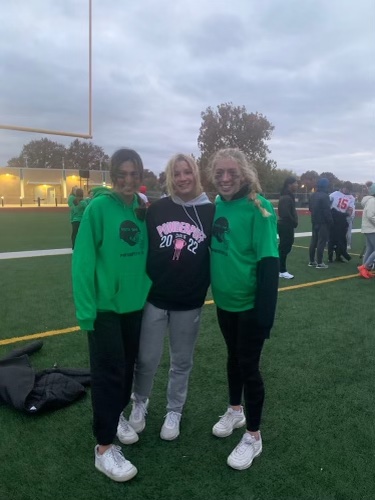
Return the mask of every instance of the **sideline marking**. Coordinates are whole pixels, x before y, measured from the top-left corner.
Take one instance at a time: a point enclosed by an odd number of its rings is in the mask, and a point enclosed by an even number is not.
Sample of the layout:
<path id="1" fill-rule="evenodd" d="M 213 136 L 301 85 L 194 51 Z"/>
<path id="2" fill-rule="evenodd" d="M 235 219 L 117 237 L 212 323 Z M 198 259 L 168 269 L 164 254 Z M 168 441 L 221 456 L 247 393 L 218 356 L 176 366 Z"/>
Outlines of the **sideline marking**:
<path id="1" fill-rule="evenodd" d="M 80 331 L 80 328 L 77 326 L 58 330 L 54 330 L 28 335 L 21 337 L 16 337 L 8 339 L 0 340 L 0 345 L 6 345 L 27 340 L 30 340 L 47 337 Z M 360 276 L 357 274 L 353 274 L 351 275 L 343 276 L 339 277 L 331 278 L 314 282 L 295 285 L 290 286 L 286 287 L 278 288 L 278 292 L 286 291 L 319 285 L 352 278 Z M 214 304 L 214 300 L 208 300 L 204 302 L 204 305 L 210 305 Z"/>
<path id="2" fill-rule="evenodd" d="M 355 274 L 343 276 L 333 278 L 329 278 L 324 280 L 296 285 L 280 288 L 278 290 L 279 292 L 283 291 L 309 287 L 321 284 L 329 283 L 337 281 L 349 279 L 357 277 L 359 277 L 359 273 Z"/>
<path id="3" fill-rule="evenodd" d="M 305 246 L 295 245 L 293 243 L 293 247 L 296 248 L 308 249 L 310 248 Z M 348 253 L 350 253 L 350 255 L 356 256 L 360 257 L 360 254 L 354 253 L 352 253 L 349 249 Z M 325 252 L 327 252 L 327 249 L 325 249 Z"/>
<path id="4" fill-rule="evenodd" d="M 72 254 L 72 248 L 60 248 L 62 249 L 38 250 L 28 251 L 10 252 L 6 252 L 0 253 L 0 260 L 21 258 L 38 257 L 56 255 L 61 255 Z M 310 232 L 303 232 L 301 233 L 295 233 L 295 238 L 311 236 L 313 234 Z M 361 229 L 353 229 L 351 233 L 357 233 L 361 232 Z M 297 247 L 299 246 L 293 245 Z"/>
<path id="5" fill-rule="evenodd" d="M 66 248 L 64 249 L 52 249 L 40 250 L 28 251 L 12 252 L 8 252 L 0 253 L 0 259 L 11 259 L 22 258 L 37 257 L 50 256 L 61 255 L 72 254 L 72 248 Z"/>
<path id="6" fill-rule="evenodd" d="M 22 341 L 26 340 L 30 340 L 47 337 L 79 331 L 81 329 L 78 327 L 69 327 L 71 328 L 67 328 L 59 330 L 54 330 L 28 335 L 20 337 L 16 337 L 8 339 L 0 340 L 0 345 L 5 345 Z"/>

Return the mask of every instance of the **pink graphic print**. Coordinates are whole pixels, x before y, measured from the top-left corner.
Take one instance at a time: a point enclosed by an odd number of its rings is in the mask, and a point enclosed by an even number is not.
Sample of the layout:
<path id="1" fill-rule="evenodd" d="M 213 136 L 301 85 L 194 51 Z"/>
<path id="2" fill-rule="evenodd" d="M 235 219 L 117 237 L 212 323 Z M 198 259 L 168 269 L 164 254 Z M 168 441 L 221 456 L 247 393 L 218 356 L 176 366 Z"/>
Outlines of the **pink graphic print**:
<path id="1" fill-rule="evenodd" d="M 176 238 L 174 241 L 174 252 L 172 261 L 173 260 L 179 260 L 180 256 L 182 250 L 186 245 L 187 244 L 185 240 L 181 238 Z"/>

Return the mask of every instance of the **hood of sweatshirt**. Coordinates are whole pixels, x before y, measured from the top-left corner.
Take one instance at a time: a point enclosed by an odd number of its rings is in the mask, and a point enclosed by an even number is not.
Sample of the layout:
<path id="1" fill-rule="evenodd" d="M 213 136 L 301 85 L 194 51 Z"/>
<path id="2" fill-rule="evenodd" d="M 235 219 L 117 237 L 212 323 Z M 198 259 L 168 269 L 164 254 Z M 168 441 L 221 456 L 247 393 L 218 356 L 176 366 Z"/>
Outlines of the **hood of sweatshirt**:
<path id="1" fill-rule="evenodd" d="M 108 196 L 113 199 L 118 203 L 123 206 L 125 203 L 122 197 L 116 192 L 113 189 L 105 187 L 97 187 L 92 189 L 93 194 L 93 198 L 97 198 L 101 196 Z M 137 194 L 134 194 L 133 199 L 133 205 L 136 200 L 138 201 L 138 205 L 140 205 L 140 203 Z"/>
<path id="2" fill-rule="evenodd" d="M 186 202 L 177 196 L 171 196 L 172 201 L 177 204 L 185 206 L 185 207 L 202 205 L 208 204 L 212 203 L 211 202 L 205 192 L 204 192 L 195 198 Z"/>
<path id="3" fill-rule="evenodd" d="M 361 202 L 362 207 L 365 208 L 365 205 L 372 199 L 374 199 L 374 196 L 366 195 L 368 196 L 364 196 Z"/>

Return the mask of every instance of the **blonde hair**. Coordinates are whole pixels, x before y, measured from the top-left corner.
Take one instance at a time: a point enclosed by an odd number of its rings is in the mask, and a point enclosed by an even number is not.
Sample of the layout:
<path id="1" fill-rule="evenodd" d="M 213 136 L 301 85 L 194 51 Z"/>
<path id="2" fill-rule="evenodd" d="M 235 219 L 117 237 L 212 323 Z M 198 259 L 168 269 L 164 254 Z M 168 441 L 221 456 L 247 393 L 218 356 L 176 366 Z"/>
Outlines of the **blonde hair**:
<path id="1" fill-rule="evenodd" d="M 250 185 L 250 191 L 247 198 L 254 203 L 260 211 L 264 217 L 268 217 L 272 215 L 262 205 L 260 200 L 256 195 L 261 192 L 261 188 L 256 169 L 241 150 L 236 148 L 225 148 L 227 149 L 222 149 L 213 154 L 209 162 L 208 174 L 211 182 L 214 183 L 214 173 L 217 161 L 223 159 L 231 159 L 236 162 L 245 181 L 245 183 Z"/>
<path id="2" fill-rule="evenodd" d="M 178 161 L 185 161 L 191 169 L 195 180 L 195 197 L 201 194 L 203 190 L 200 179 L 200 175 L 198 166 L 195 161 L 191 156 L 182 153 L 178 153 L 171 158 L 168 162 L 165 169 L 166 179 L 166 183 L 168 194 L 172 196 L 175 195 L 174 174 L 174 167 Z"/>

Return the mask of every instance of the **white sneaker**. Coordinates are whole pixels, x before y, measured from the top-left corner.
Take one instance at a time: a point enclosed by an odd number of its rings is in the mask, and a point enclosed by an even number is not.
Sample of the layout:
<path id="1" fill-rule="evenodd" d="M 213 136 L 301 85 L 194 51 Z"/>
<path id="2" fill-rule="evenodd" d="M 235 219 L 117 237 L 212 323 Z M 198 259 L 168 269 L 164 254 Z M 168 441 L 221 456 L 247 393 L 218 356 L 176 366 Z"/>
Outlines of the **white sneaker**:
<path id="1" fill-rule="evenodd" d="M 279 277 L 282 278 L 289 279 L 293 279 L 294 277 L 294 275 L 293 275 L 288 272 L 283 272 L 285 273 L 279 273 Z"/>
<path id="2" fill-rule="evenodd" d="M 229 456 L 227 460 L 227 464 L 231 467 L 238 470 L 242 470 L 246 469 L 250 467 L 252 463 L 254 458 L 260 455 L 262 451 L 262 442 L 261 435 L 258 441 L 256 438 L 247 432 L 246 432 L 239 443 Z"/>
<path id="3" fill-rule="evenodd" d="M 131 413 L 129 417 L 129 423 L 134 430 L 138 433 L 143 431 L 146 425 L 146 420 L 145 418 L 147 413 L 147 409 L 149 402 L 149 398 L 144 402 L 138 402 L 132 395 L 132 400 L 133 400 Z"/>
<path id="4" fill-rule="evenodd" d="M 120 442 L 124 444 L 132 444 L 138 441 L 139 439 L 138 435 L 129 423 L 121 413 L 119 420 L 117 430 L 117 436 Z"/>
<path id="5" fill-rule="evenodd" d="M 180 432 L 180 428 L 181 413 L 170 411 L 166 415 L 164 423 L 161 429 L 160 435 L 161 439 L 170 441 L 175 439 L 179 436 Z"/>
<path id="6" fill-rule="evenodd" d="M 136 467 L 127 460 L 125 458 L 119 446 L 113 445 L 101 455 L 98 450 L 98 444 L 95 448 L 95 467 L 100 471 L 113 480 L 119 482 L 124 482 L 133 478 L 138 472 Z"/>
<path id="7" fill-rule="evenodd" d="M 213 425 L 212 432 L 216 437 L 226 437 L 232 434 L 233 430 L 241 427 L 246 424 L 246 420 L 242 406 L 240 411 L 236 411 L 229 407 L 226 412 L 214 426 Z"/>

